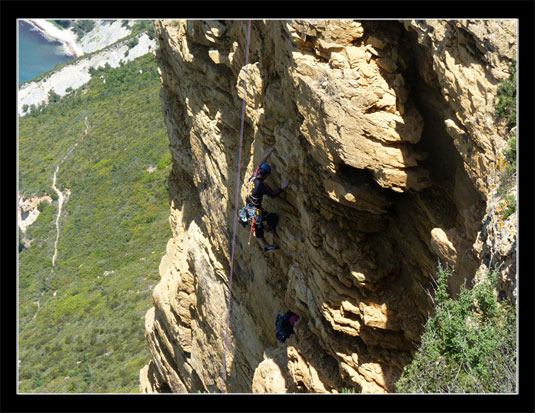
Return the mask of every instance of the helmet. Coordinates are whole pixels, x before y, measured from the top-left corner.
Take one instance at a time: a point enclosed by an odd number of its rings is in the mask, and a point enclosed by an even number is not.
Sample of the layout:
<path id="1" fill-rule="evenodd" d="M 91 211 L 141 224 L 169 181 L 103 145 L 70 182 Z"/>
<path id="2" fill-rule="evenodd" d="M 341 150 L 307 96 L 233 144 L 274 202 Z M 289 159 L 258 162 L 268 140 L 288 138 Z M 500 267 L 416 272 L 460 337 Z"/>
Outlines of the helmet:
<path id="1" fill-rule="evenodd" d="M 271 168 L 269 164 L 262 164 L 260 167 L 260 172 L 264 174 L 270 174 L 271 172 Z"/>

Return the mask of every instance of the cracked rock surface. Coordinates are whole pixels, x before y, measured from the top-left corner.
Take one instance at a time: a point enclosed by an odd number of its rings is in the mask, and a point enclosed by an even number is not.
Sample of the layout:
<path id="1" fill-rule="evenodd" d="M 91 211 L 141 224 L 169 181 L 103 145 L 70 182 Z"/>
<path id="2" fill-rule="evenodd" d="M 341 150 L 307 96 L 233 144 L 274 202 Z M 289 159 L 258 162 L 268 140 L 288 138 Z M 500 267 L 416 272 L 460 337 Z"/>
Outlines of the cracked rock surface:
<path id="1" fill-rule="evenodd" d="M 487 235 L 481 233 L 489 192 L 487 176 L 506 139 L 492 118 L 497 83 L 506 76 L 516 42 L 514 21 L 405 21 L 253 20 L 248 63 L 245 67 L 247 21 L 157 20 L 156 34 L 160 47 L 156 55 L 162 79 L 161 97 L 174 167 L 169 178 L 170 222 L 173 233 L 160 266 L 161 280 L 152 294 L 154 306 L 146 315 L 145 332 L 152 358 L 139 375 L 142 392 L 220 392 L 223 388 L 222 359 L 226 357 L 226 391 L 247 393 L 338 392 L 344 387 L 365 393 L 391 393 L 405 365 L 410 362 L 432 304 L 426 291 L 431 289 L 438 259 L 456 266 L 456 277 L 449 282 L 453 292 L 478 269 Z M 276 190 L 286 178 L 292 182 L 279 198 L 263 200 L 264 208 L 280 215 L 278 238 L 265 237 L 281 245 L 282 251 L 264 254 L 247 229 L 237 226 L 228 348 L 225 343 L 242 99 L 246 99 L 240 183 L 249 178 L 269 147 L 277 148 L 268 161 L 274 170 L 266 182 Z M 293 335 L 282 345 L 275 337 L 275 317 L 289 309 L 300 316 Z M 243 185 L 238 195 L 240 209 L 247 193 Z"/>

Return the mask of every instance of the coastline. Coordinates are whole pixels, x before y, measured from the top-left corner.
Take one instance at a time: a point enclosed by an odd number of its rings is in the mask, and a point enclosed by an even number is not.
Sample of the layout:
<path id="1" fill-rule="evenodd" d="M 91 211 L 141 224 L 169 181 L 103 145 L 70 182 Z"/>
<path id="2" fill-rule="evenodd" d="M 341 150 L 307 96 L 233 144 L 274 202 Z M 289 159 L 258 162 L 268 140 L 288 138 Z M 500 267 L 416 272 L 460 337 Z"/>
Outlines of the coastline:
<path id="1" fill-rule="evenodd" d="M 79 59 L 75 62 L 67 64 L 60 69 L 52 72 L 47 76 L 39 80 L 28 82 L 19 87 L 18 94 L 18 110 L 19 116 L 25 116 L 28 112 L 22 109 L 25 106 L 31 107 L 33 105 L 37 106 L 48 101 L 48 94 L 52 90 L 59 95 L 63 96 L 68 93 L 66 89 L 76 90 L 88 82 L 91 78 L 89 71 L 90 68 L 97 68 L 108 64 L 112 67 L 117 67 L 123 62 L 128 62 L 154 50 L 157 46 L 155 39 L 150 39 L 145 32 L 137 36 L 138 40 L 138 44 L 134 47 L 130 47 L 124 42 L 119 43 L 111 47 L 105 48 L 99 52 Z"/>
<path id="2" fill-rule="evenodd" d="M 62 43 L 67 54 L 76 57 L 82 56 L 84 52 L 80 45 L 79 46 L 76 40 L 76 34 L 70 30 L 67 29 L 61 30 L 49 22 L 44 19 L 21 19 L 25 22 L 31 25 L 45 35 L 48 39 Z"/>

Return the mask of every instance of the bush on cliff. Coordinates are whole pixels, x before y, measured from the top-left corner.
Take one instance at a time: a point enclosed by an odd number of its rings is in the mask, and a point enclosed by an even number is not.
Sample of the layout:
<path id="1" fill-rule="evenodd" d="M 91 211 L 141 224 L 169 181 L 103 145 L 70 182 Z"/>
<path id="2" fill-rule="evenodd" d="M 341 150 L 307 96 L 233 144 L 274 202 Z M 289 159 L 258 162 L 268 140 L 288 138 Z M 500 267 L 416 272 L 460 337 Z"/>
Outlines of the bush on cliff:
<path id="1" fill-rule="evenodd" d="M 452 299 L 447 290 L 447 279 L 450 271 L 439 266 L 438 271 L 438 284 L 435 297 L 435 313 L 426 323 L 419 350 L 410 364 L 406 366 L 396 386 L 397 393 L 507 393 L 516 392 L 516 309 L 506 301 L 498 302 L 495 293 L 497 278 L 496 273 L 490 273 L 487 278 L 469 290 L 463 286 L 457 300 Z"/>
<path id="2" fill-rule="evenodd" d="M 72 24 L 72 28 L 76 35 L 78 40 L 82 39 L 84 35 L 92 31 L 95 26 L 95 22 L 92 20 L 75 20 Z"/>
<path id="3" fill-rule="evenodd" d="M 72 22 L 69 20 L 47 20 L 50 22 L 54 24 L 58 27 L 62 29 L 68 29 L 71 25 Z"/>
<path id="4" fill-rule="evenodd" d="M 516 62 L 513 62 L 510 67 L 510 74 L 509 78 L 502 81 L 499 86 L 497 93 L 496 114 L 498 117 L 506 120 L 506 127 L 513 128 L 516 124 L 516 91 L 517 87 L 516 72 Z"/>

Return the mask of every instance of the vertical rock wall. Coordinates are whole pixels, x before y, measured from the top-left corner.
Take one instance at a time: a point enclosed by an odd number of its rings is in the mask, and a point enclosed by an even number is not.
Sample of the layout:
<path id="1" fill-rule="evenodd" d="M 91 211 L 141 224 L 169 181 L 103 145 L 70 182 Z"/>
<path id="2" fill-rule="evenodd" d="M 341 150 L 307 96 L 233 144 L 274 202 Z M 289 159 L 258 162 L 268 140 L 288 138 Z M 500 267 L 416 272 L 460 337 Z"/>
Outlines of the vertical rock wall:
<path id="1" fill-rule="evenodd" d="M 499 80 L 505 77 L 517 43 L 515 21 L 463 21 L 252 21 L 249 63 L 245 68 L 247 21 L 162 21 L 156 22 L 156 33 L 160 46 L 157 55 L 162 81 L 161 96 L 174 166 L 169 179 L 172 236 L 160 266 L 161 280 L 153 292 L 154 307 L 146 315 L 146 335 L 152 358 L 140 375 L 142 392 L 174 392 L 221 391 L 223 387 L 223 357 L 227 357 L 226 391 L 231 392 L 338 392 L 343 386 L 369 393 L 390 392 L 412 355 L 432 306 L 426 291 L 430 290 L 438 259 L 455 267 L 457 276 L 449 282 L 454 293 L 465 279 L 471 280 L 481 263 L 481 253 L 488 236 L 481 233 L 489 190 L 487 178 L 506 139 L 494 122 L 494 101 Z M 227 306 L 242 98 L 246 97 L 241 183 L 249 177 L 270 146 L 277 148 L 269 160 L 274 170 L 267 182 L 276 189 L 285 178 L 292 182 L 279 198 L 264 200 L 264 208 L 281 215 L 277 238 L 266 238 L 279 244 L 284 252 L 263 253 L 255 239 L 242 226 L 237 227 L 228 346 L 225 350 Z M 282 345 L 275 339 L 275 316 L 289 308 L 300 316 L 293 335 Z M 244 204 L 245 188 L 240 188 L 238 208 Z"/>

